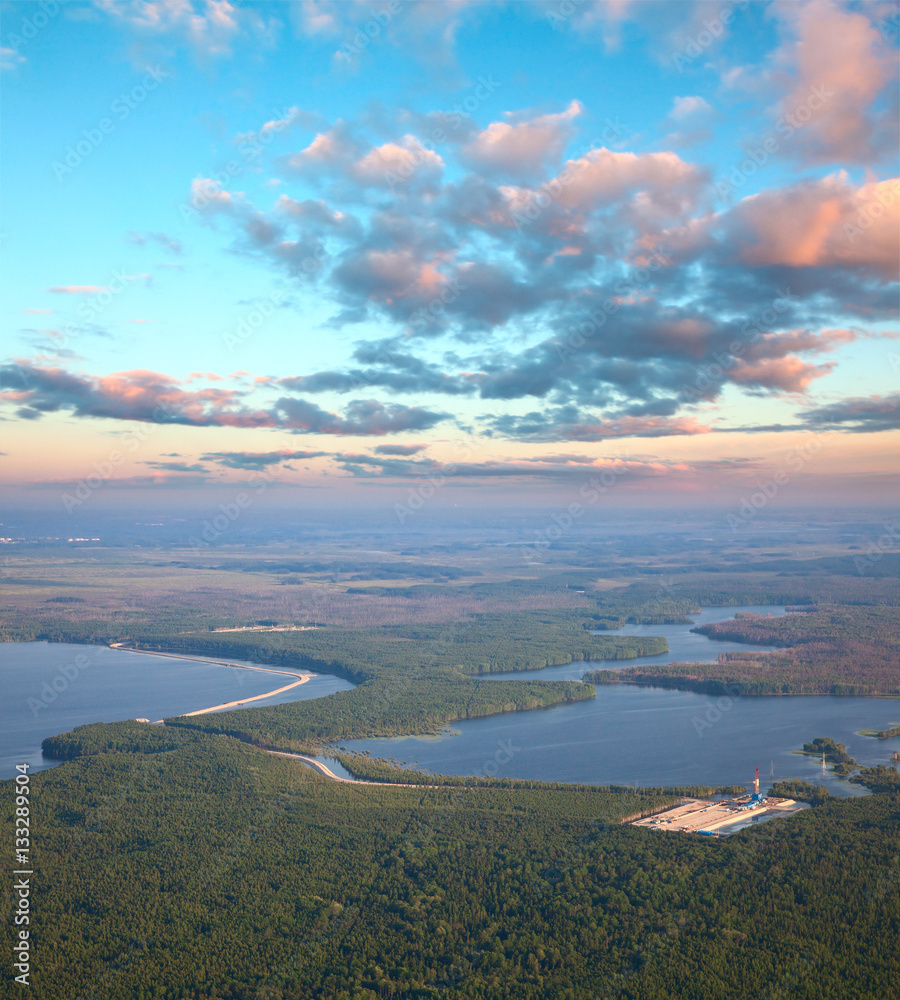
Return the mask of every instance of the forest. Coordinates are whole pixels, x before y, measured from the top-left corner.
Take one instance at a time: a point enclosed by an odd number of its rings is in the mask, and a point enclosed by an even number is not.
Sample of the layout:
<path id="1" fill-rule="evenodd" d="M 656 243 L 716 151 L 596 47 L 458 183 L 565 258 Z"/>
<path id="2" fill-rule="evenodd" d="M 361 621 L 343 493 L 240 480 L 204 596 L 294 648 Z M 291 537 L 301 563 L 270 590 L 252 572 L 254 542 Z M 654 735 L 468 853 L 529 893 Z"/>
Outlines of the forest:
<path id="1" fill-rule="evenodd" d="M 787 647 L 771 653 L 720 653 L 717 663 L 677 663 L 585 673 L 584 680 L 597 685 L 624 683 L 745 696 L 795 695 L 900 696 L 900 622 L 895 608 L 883 606 L 817 606 L 816 610 L 791 613 L 781 617 L 766 616 L 732 619 L 723 623 L 698 627 L 696 631 L 716 639 Z"/>
<path id="2" fill-rule="evenodd" d="M 598 997 L 659 1000 L 680 996 L 758 1000 L 764 997 L 884 999 L 892 994 L 900 973 L 896 940 L 900 932 L 900 794 L 895 785 L 861 800 L 830 800 L 795 816 L 713 842 L 622 825 L 622 818 L 665 806 L 672 797 L 654 790 L 532 787 L 406 788 L 343 785 L 321 778 L 297 762 L 272 756 L 227 737 L 197 734 L 181 746 L 144 753 L 110 751 L 80 758 L 32 777 L 34 809 L 41 819 L 40 878 L 31 927 L 36 945 L 31 995 L 42 1000 L 89 997 L 99 1000 L 371 1000 L 393 998 L 588 1000 Z M 9 857 L 12 822 L 4 822 L 2 850 Z M 2 802 L 8 815 L 12 799 L 5 781 Z M 4 922 L 5 947 L 14 928 Z"/>

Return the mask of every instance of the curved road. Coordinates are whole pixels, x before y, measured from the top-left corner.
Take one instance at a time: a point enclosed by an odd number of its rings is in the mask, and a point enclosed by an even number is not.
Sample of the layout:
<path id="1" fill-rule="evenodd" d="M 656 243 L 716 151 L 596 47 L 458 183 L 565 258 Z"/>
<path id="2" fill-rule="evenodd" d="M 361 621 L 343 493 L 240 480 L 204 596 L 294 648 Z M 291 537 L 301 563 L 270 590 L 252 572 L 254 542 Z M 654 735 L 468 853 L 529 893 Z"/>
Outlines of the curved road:
<path id="1" fill-rule="evenodd" d="M 272 750 L 266 750 L 265 752 L 275 755 L 296 759 L 304 763 L 320 774 L 335 781 L 357 785 L 372 785 L 384 787 L 425 788 L 453 788 L 466 790 L 467 786 L 442 785 L 426 785 L 407 783 L 393 783 L 345 778 L 337 775 L 321 762 L 308 756 Z"/>

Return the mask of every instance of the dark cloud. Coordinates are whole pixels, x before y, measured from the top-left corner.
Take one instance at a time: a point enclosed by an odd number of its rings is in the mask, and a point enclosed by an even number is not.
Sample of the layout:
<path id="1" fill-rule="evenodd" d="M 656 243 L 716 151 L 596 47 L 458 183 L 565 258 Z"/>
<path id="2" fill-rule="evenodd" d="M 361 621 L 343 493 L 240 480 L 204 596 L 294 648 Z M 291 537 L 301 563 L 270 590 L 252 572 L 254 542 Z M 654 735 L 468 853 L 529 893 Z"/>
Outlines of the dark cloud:
<path id="1" fill-rule="evenodd" d="M 845 399 L 834 403 L 802 411 L 800 415 L 805 418 L 810 428 L 833 428 L 855 433 L 885 431 L 900 428 L 900 394 L 893 394 L 884 397 L 878 396 Z"/>
<path id="2" fill-rule="evenodd" d="M 206 473 L 208 470 L 202 465 L 198 463 L 188 464 L 184 462 L 172 462 L 146 461 L 142 463 L 160 471 L 183 473 Z"/>
<path id="3" fill-rule="evenodd" d="M 411 456 L 424 450 L 429 446 L 420 444 L 408 445 L 379 445 L 374 448 L 375 453 L 382 455 L 401 456 Z"/>
<path id="4" fill-rule="evenodd" d="M 355 400 L 349 403 L 344 417 L 327 411 L 308 401 L 283 397 L 274 404 L 273 412 L 280 421 L 280 426 L 297 431 L 343 435 L 379 436 L 404 431 L 419 431 L 427 429 L 444 420 L 451 418 L 449 414 L 436 412 L 420 407 L 409 407 L 398 404 L 387 404 L 374 400 Z"/>
<path id="5" fill-rule="evenodd" d="M 284 450 L 271 452 L 237 452 L 233 451 L 208 453 L 201 456 L 202 460 L 216 463 L 229 468 L 251 471 L 258 471 L 291 460 L 306 460 L 326 456 L 330 453 L 318 451 L 297 451 Z"/>
<path id="6" fill-rule="evenodd" d="M 682 417 L 670 419 L 666 416 L 638 416 L 622 415 L 610 420 L 580 412 L 576 407 L 566 406 L 540 412 L 534 411 L 522 416 L 501 415 L 485 418 L 485 432 L 489 435 L 534 442 L 573 441 L 591 442 L 624 437 L 650 438 L 708 433 L 710 428 L 700 424 L 695 419 Z"/>
<path id="7" fill-rule="evenodd" d="M 186 389 L 168 375 L 142 370 L 117 373 L 101 377 L 75 375 L 57 367 L 40 366 L 22 360 L 0 366 L 5 401 L 19 405 L 18 415 L 25 419 L 35 419 L 46 413 L 68 411 L 79 417 L 96 417 L 157 423 L 250 428 L 280 428 L 293 431 L 339 435 L 381 436 L 401 431 L 427 429 L 448 418 L 448 414 L 376 400 L 354 400 L 348 403 L 344 416 L 327 411 L 306 400 L 282 397 L 268 408 L 245 406 L 246 391 L 220 388 Z"/>

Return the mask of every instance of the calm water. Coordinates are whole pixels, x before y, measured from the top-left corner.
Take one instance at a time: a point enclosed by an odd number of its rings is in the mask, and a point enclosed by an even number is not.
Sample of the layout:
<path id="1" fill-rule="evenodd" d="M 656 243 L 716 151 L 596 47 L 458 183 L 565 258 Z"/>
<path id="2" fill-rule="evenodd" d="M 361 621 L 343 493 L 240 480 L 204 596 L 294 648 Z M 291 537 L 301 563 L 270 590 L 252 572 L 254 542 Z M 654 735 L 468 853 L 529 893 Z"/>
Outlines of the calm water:
<path id="1" fill-rule="evenodd" d="M 880 741 L 858 736 L 857 729 L 883 729 L 900 723 L 900 699 L 806 697 L 725 699 L 687 692 L 624 686 L 599 688 L 593 701 L 455 723 L 448 734 L 437 737 L 357 740 L 342 744 L 349 749 L 399 759 L 436 773 L 499 776 L 593 784 L 664 785 L 720 785 L 749 783 L 758 764 L 763 791 L 773 779 L 799 778 L 827 785 L 834 795 L 860 794 L 860 789 L 823 772 L 819 762 L 792 752 L 817 736 L 828 736 L 846 744 L 849 753 L 865 765 L 887 762 L 900 740 Z M 613 634 L 666 636 L 670 647 L 669 654 L 604 664 L 579 662 L 537 671 L 492 675 L 491 679 L 579 679 L 587 669 L 685 661 L 714 661 L 719 652 L 765 648 L 710 640 L 689 631 L 695 625 L 633 626 Z M 782 614 L 783 608 L 744 607 L 707 609 L 694 617 L 694 625 L 727 620 L 737 611 Z"/>
<path id="2" fill-rule="evenodd" d="M 286 675 L 237 669 L 160 656 L 142 655 L 100 646 L 37 642 L 33 643 L 0 643 L 0 687 L 4 695 L 0 710 L 0 778 L 13 776 L 15 763 L 29 762 L 35 770 L 53 766 L 60 762 L 43 758 L 40 747 L 42 739 L 90 722 L 145 718 L 151 721 L 265 693 L 291 683 Z M 315 675 L 310 681 L 274 697 L 253 703 L 258 706 L 319 697 L 354 687 L 350 682 L 329 675 Z"/>
<path id="3" fill-rule="evenodd" d="M 724 699 L 686 692 L 622 686 L 599 688 L 594 701 L 456 723 L 444 736 L 348 741 L 346 748 L 404 761 L 437 773 L 500 776 L 601 784 L 660 785 L 749 783 L 758 764 L 764 791 L 771 780 L 794 777 L 827 784 L 834 794 L 859 794 L 860 789 L 823 772 L 819 762 L 791 752 L 816 736 L 832 736 L 864 765 L 887 762 L 900 740 L 879 741 L 857 736 L 857 729 L 883 729 L 900 723 L 900 700 L 825 697 Z M 145 656 L 99 646 L 37 643 L 0 643 L 0 677 L 6 697 L 0 707 L 0 777 L 12 776 L 14 764 L 27 760 L 36 770 L 58 762 L 41 758 L 40 741 L 45 737 L 91 722 L 143 717 L 153 720 L 255 695 L 290 683 L 287 677 L 163 657 Z M 692 660 L 714 660 L 719 652 L 757 647 L 712 641 L 689 631 L 693 626 L 631 626 L 616 634 L 666 636 L 671 650 L 662 656 L 603 663 L 578 662 L 537 671 L 496 675 L 490 679 L 579 679 L 587 669 Z M 257 705 L 319 697 L 354 686 L 330 675 L 317 675 L 309 682 Z M 737 611 L 781 614 L 784 608 L 745 608 L 706 609 L 695 617 L 695 624 L 727 620 Z M 59 677 L 56 698 L 42 697 Z"/>
<path id="4" fill-rule="evenodd" d="M 693 616 L 690 624 L 678 625 L 629 625 L 618 631 L 593 633 L 598 635 L 623 636 L 663 636 L 668 640 L 669 652 L 664 654 L 617 661 L 593 662 L 577 661 L 564 665 L 540 670 L 484 675 L 490 679 L 534 679 L 561 680 L 580 679 L 586 671 L 598 669 L 621 669 L 626 667 L 678 662 L 714 662 L 719 653 L 737 651 L 772 650 L 772 646 L 761 646 L 725 641 L 714 641 L 691 631 L 696 626 L 729 620 L 738 612 L 778 616 L 785 614 L 785 608 L 781 606 L 742 606 L 727 608 L 708 608 Z"/>

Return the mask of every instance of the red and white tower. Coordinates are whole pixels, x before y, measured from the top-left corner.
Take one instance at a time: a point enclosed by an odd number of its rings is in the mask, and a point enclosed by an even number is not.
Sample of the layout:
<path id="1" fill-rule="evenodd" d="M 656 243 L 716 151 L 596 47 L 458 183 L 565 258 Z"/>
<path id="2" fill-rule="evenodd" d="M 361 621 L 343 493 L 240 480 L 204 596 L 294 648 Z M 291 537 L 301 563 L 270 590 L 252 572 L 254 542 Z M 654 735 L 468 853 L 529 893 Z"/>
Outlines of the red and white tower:
<path id="1" fill-rule="evenodd" d="M 756 766 L 755 774 L 754 787 L 754 794 L 758 796 L 759 794 L 759 768 L 760 767 Z"/>

